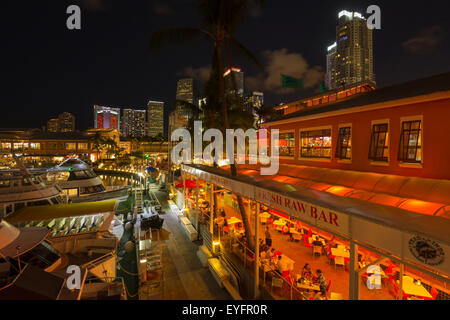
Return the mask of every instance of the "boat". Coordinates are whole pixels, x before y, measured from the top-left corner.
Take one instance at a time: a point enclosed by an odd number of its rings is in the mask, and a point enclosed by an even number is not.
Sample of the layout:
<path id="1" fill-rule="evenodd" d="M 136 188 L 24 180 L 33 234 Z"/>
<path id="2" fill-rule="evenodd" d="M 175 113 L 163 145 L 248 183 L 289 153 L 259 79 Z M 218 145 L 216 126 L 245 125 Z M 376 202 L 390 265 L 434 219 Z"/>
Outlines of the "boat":
<path id="1" fill-rule="evenodd" d="M 55 167 L 49 168 L 45 170 L 45 178 L 48 183 L 58 185 L 66 196 L 71 202 L 80 202 L 95 201 L 111 199 L 123 199 L 127 197 L 129 188 L 128 186 L 111 186 L 105 187 L 102 182 L 93 169 L 93 168 L 83 161 L 76 157 L 70 157 Z M 42 172 L 42 169 L 32 169 L 30 170 Z"/>
<path id="2" fill-rule="evenodd" d="M 0 170 L 0 217 L 6 217 L 25 207 L 34 206 L 60 204 L 65 203 L 65 200 L 62 196 L 62 189 L 57 185 L 49 185 L 45 183 L 40 172 L 32 173 L 24 167 L 20 160 L 16 157 L 16 161 L 19 167 L 18 169 L 6 169 Z"/>
<path id="3" fill-rule="evenodd" d="M 126 299 L 123 280 L 115 277 L 115 269 L 116 257 L 115 250 L 109 251 L 104 239 L 86 238 L 80 240 L 76 247 L 68 245 L 65 241 L 54 242 L 48 239 L 50 231 L 47 227 L 39 227 L 17 228 L 4 220 L 0 220 L 0 300 L 81 300 Z M 68 285 L 73 272 L 69 272 L 69 266 L 78 268 L 79 286 L 72 287 Z M 115 249 L 116 243 L 109 238 L 109 242 Z"/>

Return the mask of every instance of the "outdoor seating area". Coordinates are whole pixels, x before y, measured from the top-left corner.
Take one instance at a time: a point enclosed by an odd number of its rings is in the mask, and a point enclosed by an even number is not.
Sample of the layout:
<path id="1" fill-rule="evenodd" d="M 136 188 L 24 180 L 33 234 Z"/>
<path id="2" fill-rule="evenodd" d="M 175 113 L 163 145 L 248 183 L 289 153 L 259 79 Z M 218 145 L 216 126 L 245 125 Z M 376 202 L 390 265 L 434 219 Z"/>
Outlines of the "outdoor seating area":
<path id="1" fill-rule="evenodd" d="M 350 260 L 350 242 L 327 232 L 260 203 L 257 218 L 256 213 L 256 202 L 242 197 L 242 204 L 248 219 L 249 234 L 255 235 L 256 218 L 259 230 L 259 285 L 276 299 L 307 300 L 349 300 Z M 361 300 L 394 300 L 399 299 L 422 300 L 449 299 L 446 287 L 428 275 L 421 273 L 414 269 L 404 268 L 400 264 L 358 245 L 356 268 L 360 281 L 358 293 Z M 225 189 L 219 188 L 213 192 L 216 205 L 216 214 L 213 218 L 213 241 L 220 244 L 220 248 L 235 256 L 249 273 L 254 276 L 255 268 L 255 253 L 248 247 L 244 222 L 240 212 L 236 195 Z M 197 180 L 204 186 L 187 190 L 187 201 L 190 213 L 195 212 L 195 200 L 198 196 L 198 210 L 200 220 L 205 216 L 209 220 L 212 196 L 210 193 L 211 187 L 204 181 Z M 400 287 L 404 288 L 400 295 Z M 403 275 L 402 282 L 399 275 Z"/>

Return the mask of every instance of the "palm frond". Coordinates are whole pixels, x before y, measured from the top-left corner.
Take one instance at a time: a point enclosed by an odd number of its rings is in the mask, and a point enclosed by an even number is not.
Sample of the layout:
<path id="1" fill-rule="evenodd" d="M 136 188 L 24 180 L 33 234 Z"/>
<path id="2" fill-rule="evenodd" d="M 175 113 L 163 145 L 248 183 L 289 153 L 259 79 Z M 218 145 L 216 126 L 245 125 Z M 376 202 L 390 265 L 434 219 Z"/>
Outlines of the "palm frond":
<path id="1" fill-rule="evenodd" d="M 177 45 L 192 45 L 193 43 L 203 39 L 207 39 L 211 40 L 212 35 L 207 31 L 199 28 L 185 27 L 170 27 L 153 33 L 152 37 L 149 43 L 149 50 L 154 51 L 161 49 L 165 47 Z"/>
<path id="2" fill-rule="evenodd" d="M 232 47 L 239 53 L 241 54 L 251 62 L 253 63 L 262 70 L 264 69 L 262 65 L 253 53 L 242 44 L 236 39 L 228 34 L 227 39 Z"/>

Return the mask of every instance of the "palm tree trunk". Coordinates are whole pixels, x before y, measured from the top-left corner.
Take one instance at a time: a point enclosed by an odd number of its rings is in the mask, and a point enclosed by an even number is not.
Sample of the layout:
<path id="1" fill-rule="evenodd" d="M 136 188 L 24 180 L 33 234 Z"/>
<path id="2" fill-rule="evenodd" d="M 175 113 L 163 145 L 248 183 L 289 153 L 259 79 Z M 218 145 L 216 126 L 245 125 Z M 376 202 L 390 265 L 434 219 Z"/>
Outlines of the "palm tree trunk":
<path id="1" fill-rule="evenodd" d="M 218 58 L 219 70 L 219 91 L 221 99 L 221 103 L 223 116 L 224 129 L 223 131 L 225 132 L 227 128 L 230 128 L 228 116 L 227 99 L 226 100 L 225 90 L 224 86 L 225 86 L 223 74 L 224 73 L 223 62 L 223 42 L 218 40 L 217 47 Z M 238 204 L 241 217 L 244 225 L 246 238 L 247 240 L 247 245 L 250 249 L 254 250 L 254 243 L 252 235 L 251 237 L 250 223 L 249 218 L 245 212 L 245 210 L 241 196 L 237 195 Z M 237 168 L 235 164 L 230 164 L 231 176 L 237 176 Z"/>

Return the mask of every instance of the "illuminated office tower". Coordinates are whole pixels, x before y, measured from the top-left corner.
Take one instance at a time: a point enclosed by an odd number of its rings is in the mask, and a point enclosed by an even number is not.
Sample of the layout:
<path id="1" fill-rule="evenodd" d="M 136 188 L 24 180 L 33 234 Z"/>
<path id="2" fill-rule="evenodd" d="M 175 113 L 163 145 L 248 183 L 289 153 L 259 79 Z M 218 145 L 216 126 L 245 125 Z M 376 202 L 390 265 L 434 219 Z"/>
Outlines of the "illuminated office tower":
<path id="1" fill-rule="evenodd" d="M 58 116 L 59 127 L 59 131 L 62 132 L 74 132 L 75 130 L 75 119 L 74 115 L 68 112 L 64 112 Z"/>
<path id="2" fill-rule="evenodd" d="M 336 45 L 328 46 L 327 65 L 327 74 L 326 79 L 329 83 L 329 89 L 335 89 L 349 87 L 355 84 L 369 81 L 375 83 L 375 75 L 373 71 L 373 45 L 372 30 L 368 28 L 366 19 L 359 12 L 350 12 L 343 10 L 338 15 L 339 21 L 336 30 Z"/>
<path id="3" fill-rule="evenodd" d="M 125 136 L 138 137 L 142 137 L 146 136 L 146 111 L 142 110 L 124 109 L 123 112 L 122 135 Z"/>
<path id="4" fill-rule="evenodd" d="M 335 85 L 335 75 L 336 71 L 335 64 L 337 43 L 335 41 L 335 43 L 327 48 L 327 71 L 325 77 L 325 85 L 328 90 L 330 90 L 334 89 Z"/>
<path id="5" fill-rule="evenodd" d="M 227 95 L 233 95 L 236 93 L 235 88 L 238 96 L 243 97 L 244 95 L 244 72 L 239 68 L 230 68 L 224 73 L 225 83 L 225 91 Z M 234 79 L 236 83 L 233 82 L 233 77 L 234 75 Z"/>
<path id="6" fill-rule="evenodd" d="M 47 125 L 47 131 L 50 132 L 59 132 L 59 119 L 55 118 L 51 118 L 53 119 L 48 120 Z"/>
<path id="7" fill-rule="evenodd" d="M 164 102 L 152 101 L 148 101 L 148 135 L 152 137 L 156 137 L 156 136 L 160 135 L 164 136 Z"/>
<path id="8" fill-rule="evenodd" d="M 120 108 L 113 108 L 95 105 L 94 106 L 94 129 L 115 129 L 120 131 L 121 127 L 120 126 Z"/>
<path id="9" fill-rule="evenodd" d="M 196 105 L 195 88 L 195 83 L 193 78 L 187 78 L 178 80 L 177 85 L 176 100 L 180 101 L 184 101 L 188 103 Z M 192 113 L 191 109 L 179 103 L 176 103 L 176 112 L 181 116 L 186 119 L 190 118 Z"/>

